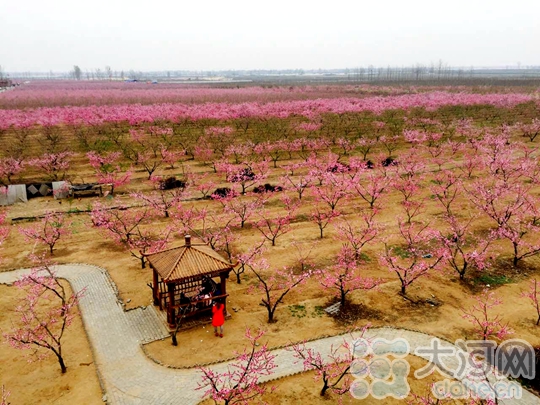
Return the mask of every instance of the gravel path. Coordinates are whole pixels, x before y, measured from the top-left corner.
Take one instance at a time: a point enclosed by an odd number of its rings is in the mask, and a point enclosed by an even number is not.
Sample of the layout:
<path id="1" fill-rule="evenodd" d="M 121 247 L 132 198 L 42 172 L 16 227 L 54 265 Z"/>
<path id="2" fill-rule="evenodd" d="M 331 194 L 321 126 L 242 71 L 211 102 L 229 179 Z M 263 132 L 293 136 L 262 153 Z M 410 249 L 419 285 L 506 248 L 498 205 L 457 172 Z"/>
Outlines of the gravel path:
<path id="1" fill-rule="evenodd" d="M 87 290 L 79 305 L 85 327 L 92 349 L 99 376 L 105 389 L 107 402 L 114 405 L 151 404 L 197 404 L 201 399 L 202 392 L 195 390 L 200 373 L 194 369 L 171 369 L 157 365 L 146 357 L 141 348 L 141 344 L 168 336 L 168 331 L 153 306 L 125 311 L 118 297 L 116 287 L 105 269 L 96 266 L 81 264 L 55 266 L 58 276 L 67 279 L 75 291 L 86 288 Z M 431 346 L 432 336 L 408 330 L 389 328 L 373 328 L 368 330 L 365 337 L 386 339 L 405 338 L 409 343 L 411 353 L 418 347 Z M 277 367 L 274 374 L 265 380 L 270 380 L 302 372 L 302 365 L 297 363 L 289 351 L 279 348 L 273 352 L 276 356 L 275 360 Z M 332 345 L 339 346 L 345 338 L 350 341 L 353 337 L 336 336 L 309 342 L 306 346 L 314 348 L 322 353 L 328 353 Z M 499 403 L 509 405 L 540 405 L 540 399 L 524 389 L 522 399 L 499 400 Z M 28 270 L 17 270 L 9 272 L 0 273 L 0 284 L 10 284 Z M 457 358 L 446 358 L 443 368 L 456 369 L 458 363 Z M 221 363 L 211 367 L 217 370 L 224 370 L 228 363 Z M 451 343 L 441 341 L 442 347 L 453 347 Z"/>

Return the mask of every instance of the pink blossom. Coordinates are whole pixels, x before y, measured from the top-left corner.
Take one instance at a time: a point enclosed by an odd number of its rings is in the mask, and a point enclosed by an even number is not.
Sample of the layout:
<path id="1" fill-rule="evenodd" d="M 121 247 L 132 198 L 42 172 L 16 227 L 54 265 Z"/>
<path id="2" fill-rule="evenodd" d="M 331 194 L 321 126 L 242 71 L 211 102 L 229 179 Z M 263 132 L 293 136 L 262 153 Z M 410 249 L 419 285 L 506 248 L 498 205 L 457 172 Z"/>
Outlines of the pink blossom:
<path id="1" fill-rule="evenodd" d="M 251 222 L 252 224 L 262 235 L 266 239 L 271 242 L 272 246 L 275 246 L 277 238 L 289 232 L 290 230 L 291 217 L 290 213 L 276 217 L 272 217 L 268 211 L 261 209 L 259 209 L 257 213 L 259 220 Z"/>
<path id="2" fill-rule="evenodd" d="M 351 246 L 345 244 L 342 248 L 336 259 L 336 264 L 317 273 L 319 282 L 325 289 L 334 290 L 342 306 L 345 306 L 347 294 L 357 290 L 369 290 L 377 287 L 381 281 L 362 276 L 359 261 L 356 257 L 354 250 Z"/>
<path id="3" fill-rule="evenodd" d="M 401 245 L 390 245 L 387 240 L 385 243 L 385 250 L 380 257 L 380 263 L 398 276 L 401 286 L 401 293 L 406 295 L 406 289 L 415 281 L 421 277 L 426 276 L 429 272 L 440 268 L 445 257 L 445 253 L 438 244 L 436 238 L 436 232 L 424 224 L 406 223 L 400 219 L 398 221 L 400 240 Z"/>
<path id="4" fill-rule="evenodd" d="M 521 296 L 529 299 L 536 311 L 537 317 L 536 326 L 540 325 L 540 283 L 535 279 L 530 280 L 530 287 L 529 291 L 522 293 Z"/>
<path id="5" fill-rule="evenodd" d="M 468 309 L 462 309 L 462 317 L 473 324 L 474 332 L 478 337 L 484 340 L 495 338 L 502 340 L 508 335 L 514 333 L 507 324 L 503 324 L 500 316 L 498 315 L 493 316 L 491 310 L 495 307 L 502 304 L 502 300 L 496 296 L 494 292 L 487 289 L 485 289 L 481 295 L 474 298 L 475 303 L 471 305 Z"/>
<path id="6" fill-rule="evenodd" d="M 354 379 L 351 377 L 350 368 L 354 358 L 354 351 L 350 344 L 344 339 L 343 343 L 338 346 L 331 346 L 329 355 L 323 355 L 318 351 L 312 348 L 308 348 L 305 343 L 297 343 L 287 349 L 293 352 L 294 357 L 303 364 L 304 371 L 315 371 L 315 381 L 322 380 L 322 385 L 320 395 L 325 396 L 328 391 L 339 396 L 339 403 L 341 403 L 342 396 L 348 393 Z M 364 335 L 368 327 L 364 327 L 361 332 L 360 337 Z"/>
<path id="7" fill-rule="evenodd" d="M 55 271 L 51 268 L 51 264 L 41 259 L 39 265 L 33 268 L 31 272 L 15 282 L 15 286 L 27 292 L 25 298 L 21 300 L 14 310 L 20 317 L 18 325 L 9 333 L 3 335 L 14 349 L 32 350 L 31 356 L 39 360 L 44 358 L 47 354 L 54 353 L 60 365 L 62 373 L 67 372 L 62 351 L 62 339 L 65 331 L 71 324 L 75 316 L 74 309 L 85 292 L 84 289 L 69 296 L 56 276 Z"/>
<path id="8" fill-rule="evenodd" d="M 31 242 L 35 242 L 43 244 L 49 247 L 50 254 L 53 255 L 54 248 L 60 239 L 65 240 L 71 232 L 72 221 L 67 220 L 67 215 L 62 213 L 56 213 L 48 211 L 36 226 L 36 224 L 30 227 L 19 227 L 19 231 L 24 235 L 26 241 Z"/>
<path id="9" fill-rule="evenodd" d="M 120 152 L 112 152 L 105 155 L 101 155 L 93 151 L 86 153 L 86 155 L 90 162 L 90 165 L 94 168 L 98 184 L 111 184 L 111 194 L 113 194 L 116 188 L 129 183 L 133 172 L 131 168 L 124 172 L 119 164 Z"/>
<path id="10" fill-rule="evenodd" d="M 9 157 L 4 158 L 0 158 L 0 184 L 7 185 L 11 183 L 12 177 L 18 175 L 23 169 L 23 164 L 22 160 Z"/>
<path id="11" fill-rule="evenodd" d="M 74 154 L 70 152 L 60 152 L 58 153 L 44 153 L 41 157 L 29 160 L 27 163 L 28 165 L 33 166 L 45 172 L 49 177 L 51 179 L 55 181 L 64 179 L 67 171 L 70 166 L 70 159 Z"/>
<path id="12" fill-rule="evenodd" d="M 249 328 L 245 335 L 251 345 L 238 354 L 236 360 L 227 367 L 226 371 L 218 372 L 209 367 L 200 367 L 199 370 L 202 374 L 202 379 L 197 389 L 204 390 L 204 398 L 212 398 L 216 403 L 222 401 L 226 404 L 231 404 L 248 405 L 253 399 L 262 395 L 266 392 L 266 387 L 260 384 L 261 377 L 269 376 L 277 366 L 274 362 L 275 357 L 268 349 L 267 344 L 259 345 L 259 341 L 264 334 L 261 329 L 254 335 Z"/>
<path id="13" fill-rule="evenodd" d="M 143 210 L 131 209 L 127 207 L 109 208 L 99 202 L 94 204 L 91 214 L 91 218 L 93 225 L 101 229 L 107 237 L 111 238 L 114 242 L 122 246 L 131 253 L 131 255 L 141 261 L 141 267 L 145 268 L 145 262 L 144 255 L 150 253 L 165 249 L 173 232 L 173 228 L 169 226 L 162 230 L 147 226 L 154 217 L 155 212 L 151 207 Z"/>
<path id="14" fill-rule="evenodd" d="M 301 131 L 312 132 L 319 130 L 321 128 L 321 124 L 320 123 L 306 122 L 302 122 L 296 126 L 296 129 Z"/>
<path id="15" fill-rule="evenodd" d="M 251 261 L 249 268 L 256 277 L 258 282 L 256 288 L 264 295 L 261 299 L 261 304 L 266 308 L 268 315 L 268 322 L 271 323 L 275 322 L 275 312 L 277 308 L 283 301 L 286 296 L 293 290 L 301 286 L 311 277 L 313 273 L 308 271 L 297 275 L 292 269 L 286 268 L 282 270 L 278 269 L 273 269 L 270 273 L 268 261 L 263 257 L 255 261 Z"/>

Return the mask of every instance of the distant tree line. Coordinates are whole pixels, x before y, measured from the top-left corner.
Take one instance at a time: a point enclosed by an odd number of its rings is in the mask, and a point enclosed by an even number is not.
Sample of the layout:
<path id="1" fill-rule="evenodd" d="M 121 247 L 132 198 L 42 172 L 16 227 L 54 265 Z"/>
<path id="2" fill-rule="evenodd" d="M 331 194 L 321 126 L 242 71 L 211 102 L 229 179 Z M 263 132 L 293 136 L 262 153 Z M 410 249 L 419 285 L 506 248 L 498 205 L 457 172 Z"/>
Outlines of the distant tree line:
<path id="1" fill-rule="evenodd" d="M 158 80 L 162 81 L 177 80 L 203 80 L 211 78 L 224 78 L 235 81 L 258 82 L 272 84 L 342 83 L 375 83 L 379 84 L 390 83 L 456 84 L 460 82 L 471 84 L 485 84 L 495 81 L 499 84 L 514 83 L 518 80 L 520 84 L 537 85 L 540 78 L 540 66 L 517 66 L 496 68 L 454 67 L 442 61 L 427 65 L 418 63 L 410 66 L 390 66 L 384 67 L 371 65 L 352 68 L 326 69 L 223 70 L 211 71 L 179 70 L 148 71 L 144 72 L 139 70 L 120 71 L 114 70 L 108 65 L 103 68 L 88 69 L 84 70 L 76 64 L 69 72 L 25 72 L 13 73 L 12 76 L 27 79 L 50 79 L 97 80 L 124 80 L 128 79 L 137 81 Z M 0 80 L 4 74 L 0 69 Z"/>

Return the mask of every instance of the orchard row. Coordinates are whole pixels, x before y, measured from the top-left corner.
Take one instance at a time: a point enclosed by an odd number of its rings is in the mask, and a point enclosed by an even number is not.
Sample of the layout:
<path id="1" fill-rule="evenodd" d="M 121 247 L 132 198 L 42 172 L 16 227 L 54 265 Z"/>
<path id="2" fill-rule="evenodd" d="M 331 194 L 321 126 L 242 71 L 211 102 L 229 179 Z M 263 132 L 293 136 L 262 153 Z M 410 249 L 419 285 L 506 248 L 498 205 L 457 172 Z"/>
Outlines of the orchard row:
<path id="1" fill-rule="evenodd" d="M 379 115 L 389 110 L 410 110 L 416 108 L 422 108 L 431 111 L 447 106 L 462 106 L 489 105 L 497 107 L 510 107 L 536 100 L 535 95 L 514 93 L 493 94 L 454 93 L 438 91 L 425 93 L 357 98 L 334 98 L 282 101 L 263 103 L 255 102 L 233 103 L 221 103 L 211 102 L 199 104 L 188 104 L 156 103 L 147 105 L 135 104 L 111 105 L 98 105 L 74 107 L 48 107 L 22 110 L 16 109 L 0 110 L 0 130 L 15 129 L 27 129 L 37 125 L 51 127 L 59 125 L 76 126 L 101 125 L 105 123 L 128 123 L 132 125 L 161 121 L 180 122 L 184 120 L 198 121 L 203 120 L 231 120 L 249 118 L 285 118 L 296 116 L 314 120 L 323 113 L 339 114 L 367 112 Z"/>
<path id="2" fill-rule="evenodd" d="M 16 109 L 41 107 L 126 104 L 185 103 L 224 102 L 231 103 L 254 102 L 262 103 L 278 101 L 321 98 L 362 97 L 372 95 L 388 95 L 411 94 L 436 91 L 488 93 L 498 92 L 503 93 L 515 92 L 514 88 L 480 86 L 475 88 L 468 86 L 381 86 L 360 85 L 294 86 L 246 86 L 234 83 L 217 85 L 196 85 L 163 82 L 157 85 L 137 82 L 103 81 L 32 81 L 0 94 L 0 109 Z M 539 89 L 527 88 L 521 91 L 533 93 Z"/>

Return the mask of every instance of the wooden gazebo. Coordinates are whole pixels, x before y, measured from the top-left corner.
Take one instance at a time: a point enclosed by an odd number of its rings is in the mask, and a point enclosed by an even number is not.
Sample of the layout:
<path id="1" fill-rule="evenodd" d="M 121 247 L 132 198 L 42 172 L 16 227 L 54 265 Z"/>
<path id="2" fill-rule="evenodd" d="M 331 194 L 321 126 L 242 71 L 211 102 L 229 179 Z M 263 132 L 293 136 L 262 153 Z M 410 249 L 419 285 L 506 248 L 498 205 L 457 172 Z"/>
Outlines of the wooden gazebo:
<path id="1" fill-rule="evenodd" d="M 221 299 L 226 306 L 226 280 L 234 266 L 206 244 L 202 243 L 192 243 L 190 235 L 185 235 L 185 245 L 145 255 L 153 272 L 153 281 L 152 286 L 154 304 L 162 310 L 167 310 L 167 321 L 171 327 L 177 324 L 177 315 L 181 313 L 187 317 L 211 311 L 212 300 Z M 219 284 L 214 281 L 215 277 L 219 277 Z"/>

